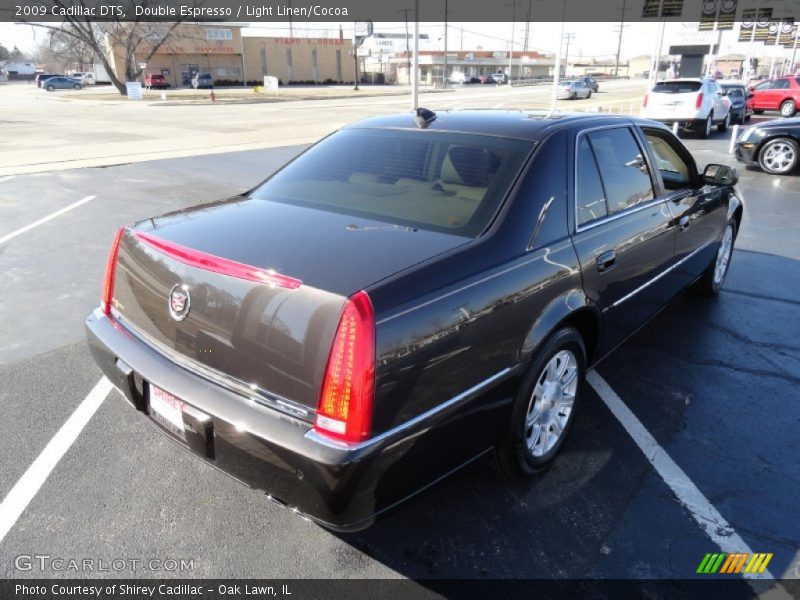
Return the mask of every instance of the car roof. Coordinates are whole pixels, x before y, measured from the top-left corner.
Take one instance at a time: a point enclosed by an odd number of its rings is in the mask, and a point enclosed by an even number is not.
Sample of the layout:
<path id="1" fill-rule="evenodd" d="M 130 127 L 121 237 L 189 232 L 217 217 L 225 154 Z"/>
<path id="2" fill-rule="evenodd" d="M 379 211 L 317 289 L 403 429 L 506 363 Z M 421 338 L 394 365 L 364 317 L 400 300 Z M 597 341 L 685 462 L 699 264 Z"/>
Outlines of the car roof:
<path id="1" fill-rule="evenodd" d="M 427 125 L 426 130 L 484 135 L 533 141 L 541 141 L 553 132 L 577 123 L 589 128 L 617 123 L 624 124 L 637 123 L 669 129 L 658 123 L 636 117 L 605 114 L 538 111 L 468 110 L 436 111 L 436 118 Z M 345 129 L 385 129 L 418 130 L 413 111 L 368 118 L 346 126 Z"/>

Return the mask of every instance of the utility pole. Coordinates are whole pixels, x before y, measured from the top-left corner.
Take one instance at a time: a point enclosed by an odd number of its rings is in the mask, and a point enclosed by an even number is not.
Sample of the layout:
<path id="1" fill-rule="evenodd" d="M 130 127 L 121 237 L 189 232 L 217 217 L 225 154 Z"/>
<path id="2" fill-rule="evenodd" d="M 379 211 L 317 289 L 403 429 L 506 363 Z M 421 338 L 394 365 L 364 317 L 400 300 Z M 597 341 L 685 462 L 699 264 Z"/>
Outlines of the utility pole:
<path id="1" fill-rule="evenodd" d="M 444 0 L 444 52 L 443 81 L 443 87 L 446 89 L 448 86 L 448 54 L 448 0 Z"/>
<path id="2" fill-rule="evenodd" d="M 615 69 L 614 73 L 615 77 L 619 76 L 618 69 L 619 71 L 619 65 L 621 49 L 624 27 L 626 26 L 624 22 L 625 18 L 626 0 L 624 0 L 621 9 L 621 14 L 619 26 L 619 32 L 618 45 L 616 53 L 615 64 Z"/>
<path id="3" fill-rule="evenodd" d="M 413 72 L 412 85 L 412 110 L 416 110 L 418 107 L 419 81 L 419 6 L 419 0 L 415 0 L 414 40 Z"/>
<path id="4" fill-rule="evenodd" d="M 563 35 L 566 40 L 566 49 L 564 55 L 564 64 L 565 78 L 568 67 L 568 61 L 570 41 L 575 37 L 576 33 L 567 33 Z"/>
<path id="5" fill-rule="evenodd" d="M 409 82 L 411 79 L 411 60 L 409 44 L 408 14 L 412 11 L 409 9 L 402 9 L 398 11 L 404 14 L 405 24 L 406 46 L 407 68 L 409 78 Z"/>
<path id="6" fill-rule="evenodd" d="M 529 43 L 530 25 L 532 13 L 532 0 L 528 0 L 528 4 L 525 25 L 525 31 L 523 49 L 524 52 L 527 52 Z"/>
<path id="7" fill-rule="evenodd" d="M 508 84 L 510 87 L 512 80 L 512 76 L 513 54 L 514 46 L 516 11 L 516 7 L 518 0 L 511 0 L 510 4 L 505 4 L 512 7 L 512 19 L 511 40 L 509 52 L 508 80 Z"/>

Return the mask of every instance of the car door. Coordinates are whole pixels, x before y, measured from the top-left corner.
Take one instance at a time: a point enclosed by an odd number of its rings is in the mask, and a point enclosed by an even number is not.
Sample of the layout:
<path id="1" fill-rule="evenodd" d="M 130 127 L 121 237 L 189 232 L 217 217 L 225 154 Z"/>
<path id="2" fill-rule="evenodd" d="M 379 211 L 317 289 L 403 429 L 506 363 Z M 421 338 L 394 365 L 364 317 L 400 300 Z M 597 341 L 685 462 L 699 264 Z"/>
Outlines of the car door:
<path id="1" fill-rule="evenodd" d="M 755 109 L 764 110 L 768 108 L 769 96 L 769 91 L 773 88 L 774 82 L 770 80 L 759 83 L 753 89 L 752 107 Z"/>
<path id="2" fill-rule="evenodd" d="M 726 214 L 720 187 L 704 185 L 691 154 L 673 134 L 660 128 L 642 127 L 641 134 L 651 155 L 660 195 L 673 216 L 675 248 L 675 261 L 667 279 L 671 294 L 675 294 L 694 281 L 712 260 Z"/>
<path id="3" fill-rule="evenodd" d="M 588 296 L 603 312 L 604 329 L 600 346 L 603 355 L 630 335 L 661 307 L 670 298 L 670 290 L 665 287 L 658 276 L 670 267 L 674 257 L 674 224 L 672 215 L 661 198 L 657 197 L 649 156 L 633 127 L 625 124 L 575 131 L 574 179 L 571 183 L 574 213 L 572 217 L 573 243 L 581 265 L 584 289 Z"/>
<path id="4" fill-rule="evenodd" d="M 788 91 L 790 87 L 788 78 L 774 80 L 774 84 L 769 92 L 767 110 L 779 110 L 782 100 L 788 95 Z"/>

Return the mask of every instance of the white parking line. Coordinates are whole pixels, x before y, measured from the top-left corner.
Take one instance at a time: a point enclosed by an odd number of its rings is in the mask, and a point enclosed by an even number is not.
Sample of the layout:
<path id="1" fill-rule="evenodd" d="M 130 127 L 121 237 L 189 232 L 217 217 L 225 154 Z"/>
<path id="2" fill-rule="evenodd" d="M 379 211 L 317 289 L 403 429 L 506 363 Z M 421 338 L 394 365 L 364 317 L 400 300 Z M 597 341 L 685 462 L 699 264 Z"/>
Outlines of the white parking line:
<path id="1" fill-rule="evenodd" d="M 0 183 L 2 183 L 10 180 L 15 178 L 16 177 L 15 175 L 11 175 L 11 176 L 0 177 Z"/>
<path id="2" fill-rule="evenodd" d="M 682 470 L 671 458 L 633 413 L 608 384 L 596 371 L 590 371 L 587 376 L 588 382 L 631 437 L 659 475 L 712 541 L 724 552 L 754 554 L 750 548 Z M 768 569 L 762 574 L 744 574 L 743 577 L 753 579 L 775 579 Z M 782 588 L 777 588 L 772 591 L 776 598 L 790 598 Z"/>
<path id="3" fill-rule="evenodd" d="M 2 541 L 24 511 L 60 460 L 69 449 L 90 419 L 95 413 L 113 387 L 108 378 L 102 377 L 91 391 L 76 409 L 6 496 L 0 506 L 0 543 Z"/>
<path id="4" fill-rule="evenodd" d="M 0 238 L 0 245 L 32 229 L 64 214 L 69 211 L 82 205 L 96 198 L 96 196 L 92 195 L 84 197 L 84 198 L 74 203 L 60 209 L 34 222 Z"/>

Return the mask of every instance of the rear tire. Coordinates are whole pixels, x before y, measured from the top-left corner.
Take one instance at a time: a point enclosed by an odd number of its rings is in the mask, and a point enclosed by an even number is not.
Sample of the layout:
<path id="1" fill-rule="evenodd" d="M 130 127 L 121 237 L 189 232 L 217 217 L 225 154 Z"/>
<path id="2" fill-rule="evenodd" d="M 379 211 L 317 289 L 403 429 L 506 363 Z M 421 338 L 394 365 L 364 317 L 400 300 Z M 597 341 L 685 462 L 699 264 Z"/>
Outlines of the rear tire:
<path id="1" fill-rule="evenodd" d="M 592 95 L 592 91 L 590 90 L 589 90 L 586 98 L 589 99 L 590 99 Z"/>
<path id="2" fill-rule="evenodd" d="M 573 327 L 563 327 L 547 339 L 535 355 L 525 376 L 512 408 L 512 414 L 506 430 L 502 432 L 497 445 L 497 461 L 505 472 L 513 476 L 529 476 L 540 472 L 552 463 L 562 446 L 574 422 L 576 411 L 579 407 L 585 380 L 586 368 L 585 348 L 581 335 Z"/>
<path id="3" fill-rule="evenodd" d="M 707 139 L 711 132 L 713 120 L 713 116 L 710 112 L 708 116 L 704 121 L 697 121 L 697 134 L 700 139 Z"/>
<path id="4" fill-rule="evenodd" d="M 795 101 L 791 99 L 786 99 L 780 106 L 780 113 L 782 117 L 786 118 L 790 118 L 794 116 L 797 111 L 797 107 Z"/>
<path id="5" fill-rule="evenodd" d="M 730 124 L 731 117 L 730 114 L 730 110 L 722 122 L 717 125 L 717 129 L 719 133 L 725 133 L 727 130 Z"/>
<path id="6" fill-rule="evenodd" d="M 46 88 L 47 91 L 51 92 L 55 90 L 55 87 L 52 85 L 48 85 Z"/>
<path id="7" fill-rule="evenodd" d="M 74 87 L 75 90 L 79 90 L 81 89 L 81 85 L 79 84 L 75 84 Z"/>
<path id="8" fill-rule="evenodd" d="M 692 292 L 703 296 L 712 297 L 717 295 L 724 284 L 729 268 L 735 241 L 737 230 L 736 221 L 732 218 L 728 223 L 725 230 L 717 252 L 709 265 L 703 273 L 701 277 L 692 287 Z"/>

